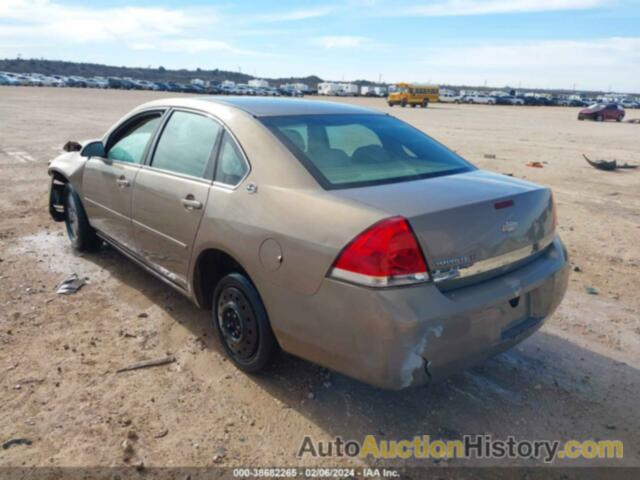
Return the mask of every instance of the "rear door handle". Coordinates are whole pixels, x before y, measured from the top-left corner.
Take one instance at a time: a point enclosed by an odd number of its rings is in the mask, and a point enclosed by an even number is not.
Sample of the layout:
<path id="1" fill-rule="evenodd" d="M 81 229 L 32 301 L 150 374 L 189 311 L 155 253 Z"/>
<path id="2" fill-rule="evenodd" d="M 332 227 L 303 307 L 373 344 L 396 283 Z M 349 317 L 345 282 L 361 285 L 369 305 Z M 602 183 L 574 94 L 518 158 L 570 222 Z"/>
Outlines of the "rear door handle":
<path id="1" fill-rule="evenodd" d="M 184 207 L 188 210 L 201 209 L 203 205 L 200 201 L 195 200 L 193 196 L 192 195 L 188 195 L 188 196 L 182 199 L 181 201 Z"/>
<path id="2" fill-rule="evenodd" d="M 130 184 L 129 180 L 127 180 L 124 176 L 120 176 L 116 181 L 117 185 L 121 188 L 128 187 Z"/>

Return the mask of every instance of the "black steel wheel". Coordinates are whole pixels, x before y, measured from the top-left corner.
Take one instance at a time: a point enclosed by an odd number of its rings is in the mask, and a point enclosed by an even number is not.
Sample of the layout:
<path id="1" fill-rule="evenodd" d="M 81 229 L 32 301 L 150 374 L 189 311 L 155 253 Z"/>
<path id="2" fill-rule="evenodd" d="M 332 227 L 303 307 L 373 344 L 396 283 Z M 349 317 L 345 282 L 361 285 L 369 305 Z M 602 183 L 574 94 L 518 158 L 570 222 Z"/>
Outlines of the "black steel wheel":
<path id="1" fill-rule="evenodd" d="M 86 251 L 95 249 L 100 244 L 100 240 L 91 226 L 88 221 L 87 216 L 79 197 L 71 184 L 67 183 L 64 188 L 63 194 L 64 208 L 64 217 L 67 234 L 73 248 L 79 251 Z"/>
<path id="2" fill-rule="evenodd" d="M 222 343 L 226 352 L 239 369 L 250 373 L 260 371 L 270 362 L 277 350 L 277 343 L 271 329 L 265 308 L 256 289 L 247 277 L 239 273 L 233 273 L 224 277 L 216 287 L 213 300 L 213 318 Z"/>

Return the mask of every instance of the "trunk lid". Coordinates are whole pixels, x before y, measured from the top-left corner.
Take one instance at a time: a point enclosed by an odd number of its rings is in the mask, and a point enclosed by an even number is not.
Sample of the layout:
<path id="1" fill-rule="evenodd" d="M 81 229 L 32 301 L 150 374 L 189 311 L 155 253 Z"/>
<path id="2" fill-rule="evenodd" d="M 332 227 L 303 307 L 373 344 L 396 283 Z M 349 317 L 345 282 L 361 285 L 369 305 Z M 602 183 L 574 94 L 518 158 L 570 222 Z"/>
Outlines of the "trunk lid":
<path id="1" fill-rule="evenodd" d="M 375 207 L 391 215 L 401 215 L 407 218 L 418 239 L 433 277 L 444 288 L 462 286 L 487 277 L 497 275 L 524 263 L 549 244 L 553 238 L 554 230 L 553 208 L 550 190 L 523 180 L 479 170 L 471 172 L 416 181 L 333 191 L 338 195 Z"/>

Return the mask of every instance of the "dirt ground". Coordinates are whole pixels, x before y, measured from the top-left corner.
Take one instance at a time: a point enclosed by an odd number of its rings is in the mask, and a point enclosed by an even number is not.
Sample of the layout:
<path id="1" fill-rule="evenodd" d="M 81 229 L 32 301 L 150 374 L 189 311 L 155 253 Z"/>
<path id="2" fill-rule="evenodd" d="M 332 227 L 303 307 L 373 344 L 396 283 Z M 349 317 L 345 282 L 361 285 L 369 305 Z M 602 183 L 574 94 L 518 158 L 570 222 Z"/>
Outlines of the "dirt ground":
<path id="1" fill-rule="evenodd" d="M 33 443 L 0 450 L 0 466 L 116 466 L 143 462 L 145 466 L 377 465 L 374 460 L 296 458 L 304 434 L 325 441 L 337 436 L 359 440 L 369 433 L 390 440 L 426 434 L 447 439 L 478 433 L 522 439 L 621 439 L 625 445 L 624 460 L 561 461 L 561 465 L 640 465 L 640 170 L 612 173 L 593 170 L 580 156 L 640 163 L 640 124 L 577 122 L 575 108 L 482 106 L 433 104 L 427 110 L 388 108 L 382 99 L 340 99 L 384 110 L 420 128 L 482 168 L 521 177 L 553 187 L 559 207 L 559 227 L 575 268 L 564 303 L 540 331 L 512 351 L 436 385 L 397 392 L 382 391 L 284 354 L 267 374 L 247 377 L 226 360 L 214 334 L 210 316 L 109 248 L 92 255 L 73 255 L 61 225 L 53 222 L 47 213 L 47 163 L 68 139 L 96 138 L 130 109 L 163 93 L 0 87 L 0 399 L 0 441 L 25 437 Z M 118 374 L 115 370 L 140 360 L 161 357 L 170 352 L 178 361 L 166 366 Z M 89 278 L 89 284 L 73 296 L 56 295 L 55 286 L 72 272 Z M 434 465 L 432 460 L 391 462 L 396 465 Z M 523 461 L 510 460 L 492 465 L 532 465 Z M 541 161 L 544 168 L 527 168 L 527 161 Z M 439 465 L 468 465 L 466 460 L 453 460 Z M 628 112 L 628 118 L 640 117 L 637 110 Z M 132 446 L 128 454 L 122 446 L 125 440 Z M 599 293 L 587 294 L 588 286 Z"/>

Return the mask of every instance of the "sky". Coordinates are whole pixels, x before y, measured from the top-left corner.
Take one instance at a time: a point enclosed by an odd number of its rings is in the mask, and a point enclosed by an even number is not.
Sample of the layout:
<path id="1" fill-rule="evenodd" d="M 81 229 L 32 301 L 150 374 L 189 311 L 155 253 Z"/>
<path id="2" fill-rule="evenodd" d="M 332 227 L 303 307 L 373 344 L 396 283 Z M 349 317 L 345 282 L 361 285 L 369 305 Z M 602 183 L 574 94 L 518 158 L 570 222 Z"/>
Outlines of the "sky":
<path id="1" fill-rule="evenodd" d="M 402 81 L 441 84 L 476 85 L 640 92 L 640 0 L 358 0 L 332 1 L 250 0 L 236 1 L 170 0 L 141 1 L 119 0 L 0 0 L 0 58 L 37 58 L 100 63 L 123 66 L 232 70 L 264 78 L 315 75 L 325 79 L 346 81 L 362 79 L 392 83 Z"/>

